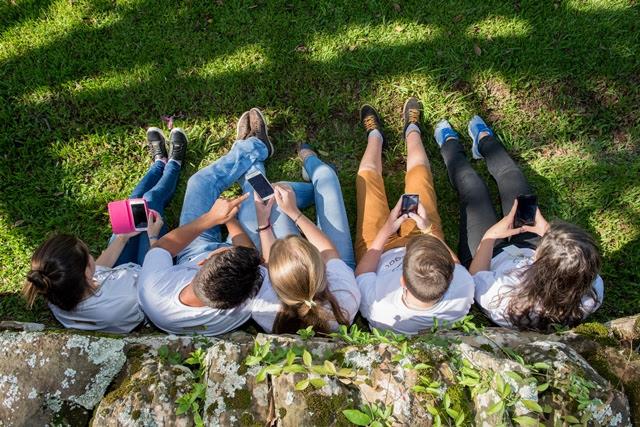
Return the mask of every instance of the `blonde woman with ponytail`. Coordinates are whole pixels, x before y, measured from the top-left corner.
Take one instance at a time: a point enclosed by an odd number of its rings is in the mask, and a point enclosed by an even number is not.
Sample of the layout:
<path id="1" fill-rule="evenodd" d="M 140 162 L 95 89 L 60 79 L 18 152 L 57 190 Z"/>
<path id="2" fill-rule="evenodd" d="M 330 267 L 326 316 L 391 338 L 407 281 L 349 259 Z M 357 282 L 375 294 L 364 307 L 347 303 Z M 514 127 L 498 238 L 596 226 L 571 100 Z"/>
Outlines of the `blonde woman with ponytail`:
<path id="1" fill-rule="evenodd" d="M 300 329 L 312 326 L 316 332 L 327 333 L 337 329 L 339 325 L 349 325 L 357 313 L 360 302 L 360 294 L 351 265 L 353 253 L 345 210 L 338 179 L 332 168 L 321 162 L 309 146 L 304 146 L 300 153 L 316 194 L 316 207 L 319 227 L 297 208 L 296 193 L 289 184 L 274 185 L 275 196 L 266 203 L 254 196 L 259 235 L 263 257 L 267 263 L 268 272 L 253 305 L 252 317 L 265 331 L 277 333 L 295 333 Z M 275 223 L 275 234 L 270 222 L 271 210 L 277 202 L 275 217 L 285 215 L 288 225 L 281 228 Z M 318 199 L 341 201 L 332 203 L 318 203 Z M 348 245 L 333 242 L 348 241 Z"/>

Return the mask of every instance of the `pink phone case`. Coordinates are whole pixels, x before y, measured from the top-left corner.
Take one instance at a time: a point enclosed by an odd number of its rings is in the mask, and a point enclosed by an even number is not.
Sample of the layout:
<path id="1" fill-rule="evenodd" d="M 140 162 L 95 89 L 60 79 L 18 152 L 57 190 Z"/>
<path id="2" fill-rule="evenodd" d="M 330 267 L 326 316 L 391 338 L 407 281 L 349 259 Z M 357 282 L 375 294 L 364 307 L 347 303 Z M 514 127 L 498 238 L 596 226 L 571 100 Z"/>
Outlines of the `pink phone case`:
<path id="1" fill-rule="evenodd" d="M 148 208 L 145 199 L 129 199 L 125 200 L 121 200 L 108 203 L 108 210 L 112 229 L 114 234 L 124 234 L 137 231 L 135 229 L 132 211 L 131 212 L 130 202 L 136 202 L 141 201 L 145 204 L 145 209 L 148 213 Z"/>

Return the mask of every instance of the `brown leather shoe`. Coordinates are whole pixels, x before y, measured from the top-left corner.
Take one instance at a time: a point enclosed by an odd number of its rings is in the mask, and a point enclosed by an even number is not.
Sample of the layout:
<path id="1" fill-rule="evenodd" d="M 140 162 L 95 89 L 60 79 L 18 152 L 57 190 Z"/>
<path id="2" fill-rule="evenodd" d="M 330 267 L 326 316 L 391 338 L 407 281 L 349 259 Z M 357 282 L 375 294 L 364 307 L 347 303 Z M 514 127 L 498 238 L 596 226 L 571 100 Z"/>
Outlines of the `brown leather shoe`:
<path id="1" fill-rule="evenodd" d="M 364 104 L 360 110 L 360 119 L 363 126 L 368 136 L 370 132 L 377 129 L 381 133 L 383 141 L 383 149 L 387 147 L 387 142 L 383 132 L 381 123 L 380 118 L 376 110 L 372 106 L 368 104 Z"/>
<path id="2" fill-rule="evenodd" d="M 237 123 L 236 132 L 236 140 L 242 140 L 247 139 L 251 131 L 249 117 L 249 111 L 245 111 L 240 117 Z"/>
<path id="3" fill-rule="evenodd" d="M 268 159 L 272 156 L 274 152 L 274 147 L 269 138 L 268 135 L 267 123 L 261 111 L 257 108 L 252 108 L 249 112 L 250 132 L 248 136 L 254 136 L 261 140 L 266 146 L 268 150 Z"/>

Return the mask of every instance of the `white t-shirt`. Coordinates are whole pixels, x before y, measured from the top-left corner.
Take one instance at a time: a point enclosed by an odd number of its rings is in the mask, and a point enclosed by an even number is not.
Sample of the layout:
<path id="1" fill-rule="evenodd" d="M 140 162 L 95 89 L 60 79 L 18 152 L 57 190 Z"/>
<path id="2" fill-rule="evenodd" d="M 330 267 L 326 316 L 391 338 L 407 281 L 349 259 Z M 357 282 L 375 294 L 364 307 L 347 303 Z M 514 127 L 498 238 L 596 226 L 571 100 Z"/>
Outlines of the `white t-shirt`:
<path id="1" fill-rule="evenodd" d="M 128 333 L 144 320 L 144 314 L 138 303 L 136 284 L 141 268 L 138 264 L 129 263 L 112 268 L 97 266 L 94 276 L 98 288 L 95 293 L 82 301 L 71 311 L 63 310 L 50 302 L 49 306 L 57 320 L 67 328 L 71 328 L 83 330 L 112 332 L 117 333 Z"/>
<path id="2" fill-rule="evenodd" d="M 358 311 L 361 297 L 353 272 L 341 259 L 331 259 L 326 265 L 328 288 L 346 315 L 347 318 L 351 324 Z M 281 306 L 281 302 L 270 282 L 267 270 L 262 266 L 264 278 L 261 288 L 253 303 L 252 314 L 253 319 L 267 332 L 271 334 L 274 323 Z M 337 322 L 331 320 L 330 325 L 331 329 L 336 330 L 339 326 Z M 332 313 L 330 305 L 326 304 L 326 308 Z"/>
<path id="3" fill-rule="evenodd" d="M 147 254 L 144 261 L 138 287 L 138 299 L 140 304 L 150 320 L 159 328 L 171 334 L 186 334 L 219 335 L 230 331 L 238 327 L 248 320 L 251 315 L 252 298 L 248 298 L 243 304 L 232 309 L 216 309 L 208 307 L 193 307 L 183 304 L 179 298 L 181 292 L 192 280 L 201 267 L 197 265 L 197 260 L 206 258 L 209 253 L 205 253 L 193 260 L 174 266 L 171 254 L 162 248 L 152 248 Z"/>
<path id="4" fill-rule="evenodd" d="M 513 327 L 504 315 L 510 300 L 510 293 L 520 285 L 518 274 L 532 263 L 535 250 L 527 248 L 519 248 L 512 245 L 507 247 L 491 261 L 490 271 L 480 271 L 473 276 L 476 288 L 475 293 L 475 299 L 489 318 L 495 323 L 504 327 Z M 598 309 L 604 298 L 604 285 L 601 277 L 597 276 L 592 287 L 598 298 L 597 302 L 589 293 L 582 297 L 582 307 L 586 316 Z"/>
<path id="5" fill-rule="evenodd" d="M 360 311 L 372 327 L 391 330 L 406 335 L 411 335 L 432 327 L 435 317 L 440 321 L 453 322 L 465 316 L 473 303 L 474 287 L 473 279 L 467 270 L 459 264 L 455 265 L 453 276 L 449 288 L 440 300 L 433 306 L 423 310 L 418 310 L 407 307 L 402 300 L 403 289 L 400 282 L 406 249 L 404 247 L 389 250 L 383 253 L 379 262 L 377 272 L 363 273 L 356 278 L 362 296 Z"/>

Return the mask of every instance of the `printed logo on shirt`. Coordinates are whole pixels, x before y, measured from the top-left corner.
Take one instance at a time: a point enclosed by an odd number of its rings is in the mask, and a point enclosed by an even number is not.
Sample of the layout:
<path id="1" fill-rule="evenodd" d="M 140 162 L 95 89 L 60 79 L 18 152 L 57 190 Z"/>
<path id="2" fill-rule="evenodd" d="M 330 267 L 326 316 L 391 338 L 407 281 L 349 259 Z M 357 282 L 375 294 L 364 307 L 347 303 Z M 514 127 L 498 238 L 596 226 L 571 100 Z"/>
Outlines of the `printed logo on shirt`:
<path id="1" fill-rule="evenodd" d="M 404 255 L 397 255 L 392 259 L 385 263 L 381 269 L 381 272 L 384 272 L 389 271 L 394 272 L 402 268 Z"/>

